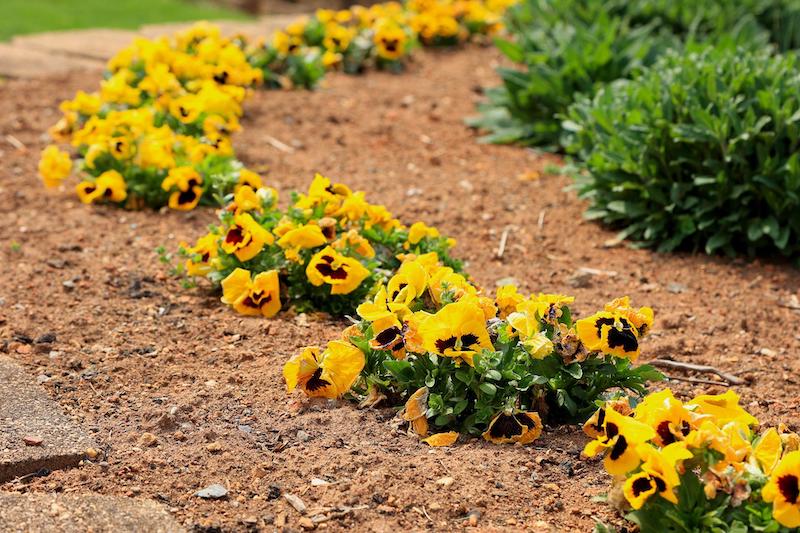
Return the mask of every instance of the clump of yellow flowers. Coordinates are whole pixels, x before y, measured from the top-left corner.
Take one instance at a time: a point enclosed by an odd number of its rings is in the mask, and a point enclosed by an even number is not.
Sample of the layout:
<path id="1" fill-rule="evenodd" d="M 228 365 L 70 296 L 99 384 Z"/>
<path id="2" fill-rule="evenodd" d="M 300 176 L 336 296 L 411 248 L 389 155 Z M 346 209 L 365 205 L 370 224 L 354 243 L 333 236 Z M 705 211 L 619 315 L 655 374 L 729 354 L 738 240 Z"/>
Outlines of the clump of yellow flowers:
<path id="1" fill-rule="evenodd" d="M 309 57 L 310 50 L 320 54 L 325 69 L 340 68 L 346 72 L 357 73 L 371 66 L 396 70 L 402 69 L 402 61 L 416 45 L 437 46 L 460 44 L 476 36 L 493 34 L 502 27 L 502 15 L 515 0 L 410 0 L 404 3 L 386 2 L 366 7 L 357 5 L 340 11 L 319 9 L 314 16 L 299 19 L 274 36 L 272 45 L 276 56 L 292 56 Z"/>
<path id="2" fill-rule="evenodd" d="M 641 531 L 757 531 L 788 532 L 800 527 L 800 437 L 781 426 L 756 431 L 758 420 L 740 406 L 738 394 L 730 390 L 720 395 L 700 395 L 684 403 L 675 397 L 671 390 L 666 389 L 649 395 L 634 408 L 626 398 L 611 401 L 598 410 L 584 426 L 585 433 L 593 438 L 583 452 L 588 456 L 602 455 L 605 468 L 614 478 L 610 499 L 629 512 L 627 518 L 639 525 Z"/>
<path id="3" fill-rule="evenodd" d="M 51 137 L 59 143 L 70 144 L 78 157 L 78 166 L 85 177 L 74 189 L 84 203 L 106 202 L 134 208 L 168 206 L 174 209 L 189 210 L 201 203 L 213 204 L 251 174 L 235 159 L 230 139 L 231 133 L 239 129 L 239 120 L 248 88 L 260 85 L 264 72 L 250 64 L 246 44 L 243 40 L 223 38 L 216 27 L 202 23 L 169 39 L 137 39 L 108 62 L 106 75 L 97 92 L 78 92 L 74 99 L 61 103 L 62 118 L 50 130 Z M 44 149 L 39 167 L 46 186 L 55 188 L 69 175 L 72 166 L 70 155 L 53 145 Z"/>
<path id="4" fill-rule="evenodd" d="M 327 70 L 339 68 L 354 74 L 370 66 L 399 70 L 405 57 L 418 41 L 426 45 L 457 44 L 472 36 L 497 32 L 502 14 L 512 0 L 412 0 L 405 4 L 390 2 L 338 11 L 318 10 L 314 16 L 296 21 L 274 35 L 270 42 L 250 41 L 243 36 L 223 37 L 217 27 L 203 22 L 170 38 L 138 39 L 111 59 L 99 90 L 91 93 L 79 91 L 74 99 L 61 103 L 62 119 L 48 131 L 55 142 L 72 145 L 85 178 L 76 186 L 76 192 L 83 203 L 107 202 L 131 208 L 167 206 L 186 211 L 200 204 L 217 204 L 238 185 L 247 181 L 247 170 L 235 157 L 229 136 L 239 129 L 243 103 L 251 87 L 314 87 Z M 71 154 L 52 145 L 43 150 L 39 170 L 46 187 L 58 187 L 72 171 Z"/>
<path id="5" fill-rule="evenodd" d="M 386 402 L 399 408 L 410 432 L 434 446 L 453 444 L 460 433 L 478 435 L 491 442 L 528 444 L 542 433 L 543 421 L 551 423 L 586 419 L 609 391 L 623 389 L 643 395 L 647 381 L 663 377 L 649 365 L 633 366 L 640 351 L 639 343 L 653 325 L 653 311 L 648 308 L 633 308 L 628 298 L 618 298 L 595 315 L 573 322 L 569 306 L 574 298 L 557 294 L 521 295 L 514 286 L 502 286 L 492 299 L 464 275 L 454 270 L 435 252 L 409 253 L 390 280 L 375 287 L 370 299 L 356 308 L 360 319 L 325 349 L 308 346 L 284 365 L 284 376 L 289 391 L 299 387 L 309 397 L 337 398 L 345 394 L 361 398 L 365 406 Z"/>
<path id="6" fill-rule="evenodd" d="M 192 246 L 181 247 L 187 275 L 205 277 L 222 288 L 222 301 L 242 314 L 272 317 L 282 309 L 291 307 L 300 312 L 314 310 L 325 311 L 339 317 L 353 312 L 375 285 L 397 269 L 406 254 L 438 253 L 457 272 L 461 263 L 449 257 L 448 251 L 456 242 L 440 235 L 436 229 L 419 222 L 407 228 L 383 206 L 368 203 L 363 192 L 353 192 L 346 186 L 317 174 L 306 194 L 295 194 L 286 210 L 277 208 L 278 191 L 259 183 L 241 184 L 220 216 L 220 224 L 214 226 Z"/>

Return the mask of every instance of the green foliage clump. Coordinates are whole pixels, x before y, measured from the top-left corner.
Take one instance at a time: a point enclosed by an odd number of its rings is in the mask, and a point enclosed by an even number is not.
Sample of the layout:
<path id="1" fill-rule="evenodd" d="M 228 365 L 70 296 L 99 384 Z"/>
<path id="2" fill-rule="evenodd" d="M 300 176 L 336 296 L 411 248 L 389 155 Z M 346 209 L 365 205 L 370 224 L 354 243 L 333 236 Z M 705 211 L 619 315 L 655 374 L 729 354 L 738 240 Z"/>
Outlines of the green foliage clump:
<path id="1" fill-rule="evenodd" d="M 490 132 L 482 140 L 494 143 L 517 142 L 559 149 L 560 117 L 579 94 L 592 95 L 601 86 L 617 79 L 633 77 L 642 67 L 649 67 L 667 50 L 695 50 L 701 45 L 712 44 L 721 48 L 765 49 L 773 44 L 783 51 L 800 46 L 800 0 L 744 0 L 734 3 L 721 0 L 563 0 L 525 0 L 507 12 L 506 21 L 512 40 L 496 40 L 500 51 L 519 66 L 512 68 L 502 67 L 497 70 L 503 85 L 486 90 L 487 101 L 479 106 L 480 116 L 468 119 L 467 124 Z"/>
<path id="2" fill-rule="evenodd" d="M 480 116 L 468 120 L 468 124 L 491 132 L 482 140 L 495 143 L 522 142 L 535 145 L 556 146 L 560 135 L 559 114 L 565 112 L 577 93 L 591 94 L 603 84 L 632 74 L 635 69 L 652 64 L 665 48 L 677 43 L 670 35 L 656 31 L 654 23 L 634 27 L 629 20 L 616 16 L 601 0 L 528 0 L 512 8 L 507 15 L 507 25 L 515 41 L 497 40 L 497 46 L 512 61 L 523 64 L 523 69 L 502 67 L 498 69 L 503 85 L 486 91 L 488 101 L 479 107 Z"/>
<path id="3" fill-rule="evenodd" d="M 771 56 L 767 53 L 709 49 L 689 54 L 670 53 L 635 80 L 620 80 L 600 90 L 594 97 L 582 96 L 570 109 L 564 123 L 566 148 L 585 162 L 587 174 L 579 179 L 579 193 L 593 204 L 586 216 L 624 229 L 622 235 L 665 252 L 679 248 L 702 248 L 708 253 L 776 253 L 796 258 L 800 253 L 800 81 L 798 60 L 793 56 Z"/>
<path id="4" fill-rule="evenodd" d="M 771 42 L 782 52 L 800 47 L 800 0 L 739 0 L 732 2 L 725 0 L 638 0 L 634 2 L 627 2 L 623 0 L 612 0 L 608 8 L 629 15 L 634 23 L 647 23 L 657 18 L 675 34 L 683 38 L 706 40 L 724 39 L 726 35 L 744 32 L 744 37 L 755 42 Z M 746 39 L 739 39 L 743 44 Z"/>

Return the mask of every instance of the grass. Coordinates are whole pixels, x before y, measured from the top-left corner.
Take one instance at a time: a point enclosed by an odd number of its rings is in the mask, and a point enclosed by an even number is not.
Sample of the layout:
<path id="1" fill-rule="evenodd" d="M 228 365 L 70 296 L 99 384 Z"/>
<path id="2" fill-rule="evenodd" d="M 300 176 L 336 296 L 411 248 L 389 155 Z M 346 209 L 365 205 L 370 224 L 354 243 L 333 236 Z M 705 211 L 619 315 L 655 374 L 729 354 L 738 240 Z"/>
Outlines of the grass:
<path id="1" fill-rule="evenodd" d="M 0 19 L 0 41 L 5 41 L 16 35 L 48 31 L 101 27 L 134 29 L 146 24 L 189 21 L 193 20 L 236 19 L 243 20 L 249 18 L 243 13 L 204 2 L 187 0 L 0 0 L 0 13 L 4 14 Z"/>

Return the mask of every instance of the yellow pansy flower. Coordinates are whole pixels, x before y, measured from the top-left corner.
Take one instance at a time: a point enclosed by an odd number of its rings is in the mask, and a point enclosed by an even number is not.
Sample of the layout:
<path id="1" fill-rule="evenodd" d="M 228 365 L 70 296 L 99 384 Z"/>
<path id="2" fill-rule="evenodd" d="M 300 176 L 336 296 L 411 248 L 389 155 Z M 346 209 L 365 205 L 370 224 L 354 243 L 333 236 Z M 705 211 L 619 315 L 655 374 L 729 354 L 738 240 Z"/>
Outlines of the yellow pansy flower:
<path id="1" fill-rule="evenodd" d="M 637 468 L 642 461 L 637 450 L 637 446 L 650 440 L 655 436 L 655 431 L 650 427 L 630 417 L 622 415 L 615 410 L 606 410 L 602 426 L 602 434 L 585 446 L 584 453 L 589 458 L 605 452 L 604 465 L 607 471 L 614 476 L 621 477 Z"/>
<path id="2" fill-rule="evenodd" d="M 621 358 L 627 358 L 634 362 L 638 357 L 640 352 L 638 334 L 636 329 L 627 318 L 621 315 L 604 311 L 577 321 L 575 325 L 576 331 L 581 341 L 589 351 L 595 351 Z"/>
<path id="3" fill-rule="evenodd" d="M 473 358 L 476 352 L 485 349 L 489 350 L 493 349 L 489 336 L 483 310 L 473 302 L 456 302 L 445 306 L 422 324 L 419 331 L 427 351 L 466 362 L 469 366 L 473 366 Z"/>
<path id="4" fill-rule="evenodd" d="M 251 280 L 251 273 L 245 269 L 237 268 L 221 282 L 223 291 L 222 302 L 232 306 L 237 312 L 247 315 L 262 315 L 266 317 L 271 317 L 277 314 L 281 308 L 279 278 L 278 272 L 274 270 L 259 273 Z"/>
<path id="5" fill-rule="evenodd" d="M 800 528 L 800 451 L 794 451 L 785 455 L 774 469 L 767 483 L 762 490 L 762 497 L 765 502 L 773 504 L 773 517 L 782 525 L 789 528 Z"/>
<path id="6" fill-rule="evenodd" d="M 283 369 L 283 374 L 287 387 L 287 391 L 291 391 L 298 387 L 309 397 L 338 398 L 350 389 L 363 368 L 365 363 L 364 354 L 356 347 L 349 343 L 342 341 L 331 341 L 324 352 L 320 353 L 320 349 L 316 347 L 307 347 L 287 361 Z"/>
<path id="7" fill-rule="evenodd" d="M 698 414 L 708 415 L 714 420 L 717 425 L 722 426 L 730 422 L 735 421 L 747 426 L 751 426 L 758 425 L 758 420 L 742 408 L 739 404 L 739 396 L 732 390 L 728 390 L 724 394 L 716 395 L 702 395 L 698 396 L 686 403 L 687 408 L 691 409 Z"/>
<path id="8" fill-rule="evenodd" d="M 39 163 L 38 168 L 40 174 L 46 187 L 51 188 L 59 186 L 64 179 L 71 173 L 72 163 L 69 153 L 60 150 L 54 145 L 50 145 L 43 150 Z"/>
<path id="9" fill-rule="evenodd" d="M 248 213 L 241 213 L 234 216 L 233 224 L 226 233 L 221 245 L 222 249 L 226 253 L 235 255 L 239 261 L 247 261 L 259 254 L 265 245 L 271 245 L 274 241 L 274 237 L 268 230 L 263 227 Z"/>
<path id="10" fill-rule="evenodd" d="M 539 414 L 535 412 L 501 412 L 492 419 L 487 429 L 482 435 L 485 440 L 495 443 L 511 443 L 528 444 L 534 441 L 541 435 L 543 426 Z"/>
<path id="11" fill-rule="evenodd" d="M 315 286 L 326 284 L 331 285 L 331 294 L 348 294 L 356 289 L 371 273 L 356 259 L 342 255 L 329 245 L 312 257 L 306 269 L 307 279 Z"/>
<path id="12" fill-rule="evenodd" d="M 76 191 L 81 202 L 87 204 L 103 200 L 107 200 L 118 203 L 124 201 L 127 197 L 127 189 L 125 181 L 122 175 L 118 172 L 114 170 L 109 170 L 97 177 L 94 182 L 85 181 L 78 184 Z"/>
<path id="13" fill-rule="evenodd" d="M 392 22 L 387 21 L 378 25 L 375 29 L 373 40 L 376 50 L 378 56 L 383 59 L 393 61 L 400 59 L 405 54 L 405 50 L 408 37 L 403 28 Z"/>
<path id="14" fill-rule="evenodd" d="M 190 256 L 185 263 L 187 274 L 191 276 L 204 276 L 214 270 L 213 265 L 213 261 L 218 255 L 218 245 L 219 235 L 211 233 L 199 238 L 195 246 L 186 248 L 186 253 Z"/>

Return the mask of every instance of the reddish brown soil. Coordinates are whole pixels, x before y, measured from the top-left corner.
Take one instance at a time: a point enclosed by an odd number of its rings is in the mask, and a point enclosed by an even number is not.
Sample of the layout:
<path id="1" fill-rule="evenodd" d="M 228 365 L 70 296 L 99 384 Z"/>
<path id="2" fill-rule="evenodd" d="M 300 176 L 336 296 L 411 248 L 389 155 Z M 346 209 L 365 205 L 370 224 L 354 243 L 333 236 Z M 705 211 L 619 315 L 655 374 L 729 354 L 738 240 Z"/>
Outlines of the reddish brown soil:
<path id="1" fill-rule="evenodd" d="M 550 429 L 533 447 L 496 446 L 475 439 L 448 449 L 432 449 L 393 429 L 391 409 L 359 410 L 350 403 L 305 403 L 284 393 L 281 364 L 302 346 L 335 337 L 342 324 L 323 319 L 282 316 L 272 321 L 236 316 L 204 288 L 188 291 L 168 277 L 153 248 L 195 238 L 214 217 L 211 209 L 188 213 L 126 212 L 111 208 L 82 206 L 70 191 L 45 192 L 36 176 L 36 159 L 60 100 L 97 85 L 99 72 L 0 85 L 0 256 L 4 266 L 0 286 L 0 338 L 9 341 L 5 348 L 35 375 L 50 376 L 44 385 L 54 398 L 102 443 L 107 461 L 37 479 L 26 485 L 8 483 L 3 490 L 138 494 L 164 502 L 188 528 L 238 530 L 276 525 L 300 529 L 300 515 L 271 486 L 300 496 L 309 507 L 366 506 L 319 526 L 327 529 L 384 530 L 462 527 L 469 511 L 480 511 L 479 528 L 590 531 L 595 520 L 621 523 L 604 504 L 591 499 L 606 490 L 607 478 L 598 464 L 578 458 L 585 439 L 577 428 Z M 409 221 L 420 219 L 459 239 L 458 251 L 478 281 L 491 288 L 499 278 L 515 277 L 526 290 L 573 293 L 579 313 L 588 314 L 615 296 L 629 294 L 636 304 L 655 307 L 658 327 L 644 345 L 643 360 L 660 357 L 711 364 L 751 380 L 739 388 L 745 404 L 764 421 L 797 423 L 800 397 L 799 313 L 778 304 L 800 288 L 800 273 L 786 265 L 602 247 L 614 233 L 580 219 L 584 204 L 568 190 L 569 178 L 549 175 L 523 182 L 517 176 L 558 160 L 519 148 L 480 145 L 460 120 L 473 112 L 476 86 L 494 83 L 494 49 L 471 49 L 457 52 L 423 53 L 407 75 L 332 76 L 318 92 L 260 92 L 250 99 L 243 133 L 234 141 L 242 158 L 255 169 L 269 168 L 268 179 L 283 192 L 305 188 L 316 170 L 364 191 Z M 192 496 L 197 490 L 217 481 L 231 489 L 227 501 L 208 502 Z M 616 272 L 570 286 L 580 266 Z M 15 334 L 36 338 L 51 331 L 58 337 L 53 344 L 20 345 Z M 674 382 L 680 393 L 721 392 L 723 387 Z M 269 145 L 269 136 L 296 147 L 295 153 L 284 153 Z M 510 228 L 503 258 L 495 255 L 504 228 Z M 21 152 L 4 140 L 10 134 L 29 149 Z M 145 431 L 158 437 L 154 446 L 144 446 Z M 311 486 L 312 477 L 328 479 L 333 485 Z M 452 476 L 450 487 L 435 481 Z"/>

